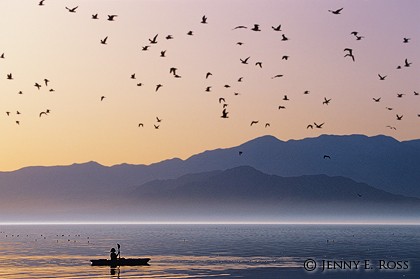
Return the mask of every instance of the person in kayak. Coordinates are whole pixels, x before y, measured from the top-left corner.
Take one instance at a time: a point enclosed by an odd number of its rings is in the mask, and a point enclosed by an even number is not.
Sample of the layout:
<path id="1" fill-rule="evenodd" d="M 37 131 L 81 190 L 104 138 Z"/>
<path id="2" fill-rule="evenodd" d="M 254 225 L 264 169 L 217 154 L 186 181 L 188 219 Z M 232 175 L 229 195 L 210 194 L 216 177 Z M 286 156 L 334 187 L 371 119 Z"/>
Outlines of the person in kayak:
<path id="1" fill-rule="evenodd" d="M 117 262 L 117 258 L 119 255 L 119 251 L 117 255 L 115 248 L 112 248 L 110 251 L 110 257 L 112 262 Z"/>

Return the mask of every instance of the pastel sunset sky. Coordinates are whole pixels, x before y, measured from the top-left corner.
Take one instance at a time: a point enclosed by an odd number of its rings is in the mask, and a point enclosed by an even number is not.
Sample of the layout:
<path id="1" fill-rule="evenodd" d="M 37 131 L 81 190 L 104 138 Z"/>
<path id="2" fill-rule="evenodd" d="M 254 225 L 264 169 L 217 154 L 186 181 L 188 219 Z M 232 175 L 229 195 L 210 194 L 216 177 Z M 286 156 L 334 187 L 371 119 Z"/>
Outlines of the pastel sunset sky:
<path id="1" fill-rule="evenodd" d="M 175 157 L 185 159 L 204 150 L 234 146 L 257 137 L 269 134 L 283 140 L 298 139 L 326 134 L 343 134 L 388 135 L 400 140 L 420 139 L 420 97 L 413 92 L 420 92 L 420 30 L 418 20 L 420 0 L 321 1 L 297 0 L 260 1 L 182 0 L 137 1 L 133 0 L 45 0 L 41 7 L 38 0 L 0 0 L 0 55 L 4 53 L 4 58 L 0 58 L 0 170 L 7 171 L 34 165 L 62 165 L 92 161 L 107 165 L 124 163 L 147 164 Z M 222 118 L 223 104 L 227 104 L 228 118 Z M 345 48 L 353 49 L 354 61 L 347 55 Z M 169 72 L 170 67 L 176 67 L 179 79 Z M 117 15 L 113 21 L 107 21 L 108 15 Z M 207 24 L 200 23 L 204 14 L 207 18 Z M 313 123 L 325 124 L 318 130 Z M 149 43 L 157 33 L 156 44 Z M 240 62 L 249 56 L 248 65 Z M 252 31 L 255 23 L 261 31 Z M 358 41 L 353 31 L 363 37 Z M 66 10 L 77 7 L 74 14 Z M 341 14 L 330 13 L 340 8 Z M 323 104 L 325 99 L 331 99 L 330 104 Z M 98 14 L 98 19 L 92 19 L 92 14 Z M 106 44 L 100 43 L 107 36 Z M 378 75 L 387 77 L 381 81 Z M 38 90 L 34 83 L 42 85 Z M 280 31 L 273 30 L 280 25 Z"/>

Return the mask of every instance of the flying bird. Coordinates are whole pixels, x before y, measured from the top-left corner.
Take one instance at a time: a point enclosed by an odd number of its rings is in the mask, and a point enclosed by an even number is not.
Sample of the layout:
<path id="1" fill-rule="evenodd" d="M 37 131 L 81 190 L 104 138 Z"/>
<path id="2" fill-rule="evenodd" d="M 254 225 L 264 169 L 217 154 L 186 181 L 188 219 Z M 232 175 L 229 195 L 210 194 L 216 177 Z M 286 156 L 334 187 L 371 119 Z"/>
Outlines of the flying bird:
<path id="1" fill-rule="evenodd" d="M 9 80 L 13 80 L 12 73 L 8 73 L 10 74 L 7 74 L 7 79 Z"/>
<path id="2" fill-rule="evenodd" d="M 261 31 L 259 28 L 259 24 L 254 24 L 254 27 L 250 30 L 255 31 Z"/>
<path id="3" fill-rule="evenodd" d="M 314 122 L 315 127 L 319 129 L 321 129 L 324 124 L 325 123 L 318 124 Z"/>
<path id="4" fill-rule="evenodd" d="M 209 76 L 213 74 L 211 72 L 207 72 L 206 77 L 207 80 Z"/>
<path id="5" fill-rule="evenodd" d="M 104 37 L 106 38 L 100 40 L 101 44 L 106 44 L 106 42 L 108 38 L 108 36 Z"/>
<path id="6" fill-rule="evenodd" d="M 313 125 L 309 124 L 309 126 L 308 124 L 306 128 L 308 129 L 310 129 L 308 128 L 313 129 Z"/>
<path id="7" fill-rule="evenodd" d="M 376 102 L 380 102 L 381 98 L 381 97 L 377 98 L 373 98 L 373 100 Z"/>
<path id="8" fill-rule="evenodd" d="M 250 57 L 245 58 L 247 59 L 241 59 L 239 60 L 243 63 L 241 64 L 248 64 L 248 61 Z"/>
<path id="9" fill-rule="evenodd" d="M 324 99 L 323 104 L 329 105 L 328 104 L 330 103 L 331 99 L 327 99 L 325 96 Z"/>
<path id="10" fill-rule="evenodd" d="M 48 79 L 44 79 L 45 86 L 49 86 L 48 85 L 49 80 Z"/>
<path id="11" fill-rule="evenodd" d="M 290 100 L 287 95 L 284 95 L 283 100 L 285 101 L 289 101 Z"/>
<path id="12" fill-rule="evenodd" d="M 326 159 L 330 159 L 332 158 L 328 155 L 324 155 L 323 158 Z"/>
<path id="13" fill-rule="evenodd" d="M 187 35 L 192 36 L 193 35 L 193 31 L 189 31 L 187 34 Z"/>
<path id="14" fill-rule="evenodd" d="M 411 67 L 409 66 L 413 63 L 411 61 L 410 64 L 406 58 L 405 61 L 404 67 Z"/>
<path id="15" fill-rule="evenodd" d="M 408 42 L 412 39 L 410 38 L 405 38 L 404 36 L 403 41 L 403 43 L 410 43 Z"/>
<path id="16" fill-rule="evenodd" d="M 207 17 L 204 15 L 203 15 L 201 23 L 203 24 L 207 24 Z"/>
<path id="17" fill-rule="evenodd" d="M 400 98 L 404 97 L 402 96 L 406 94 L 402 93 L 397 93 L 397 97 Z"/>
<path id="18" fill-rule="evenodd" d="M 131 79 L 136 79 L 135 74 L 134 72 L 131 76 Z"/>
<path id="19" fill-rule="evenodd" d="M 381 76 L 379 73 L 378 76 L 380 79 L 381 80 L 386 80 L 384 79 L 388 76 L 384 75 L 386 76 Z"/>
<path id="20" fill-rule="evenodd" d="M 92 14 L 92 19 L 98 19 L 98 14 Z"/>
<path id="21" fill-rule="evenodd" d="M 281 105 L 279 105 L 278 107 L 279 111 L 281 109 L 286 109 L 286 107 Z"/>
<path id="22" fill-rule="evenodd" d="M 266 123 L 265 126 L 265 128 L 270 127 L 270 123 Z"/>
<path id="23" fill-rule="evenodd" d="M 310 93 L 310 91 L 308 90 L 306 90 L 302 93 L 306 95 Z"/>
<path id="24" fill-rule="evenodd" d="M 171 67 L 169 73 L 175 75 L 176 75 L 177 68 L 173 67 Z"/>
<path id="25" fill-rule="evenodd" d="M 278 27 L 272 26 L 272 28 L 275 32 L 276 31 L 281 31 L 281 24 L 277 26 Z"/>
<path id="26" fill-rule="evenodd" d="M 105 96 L 101 96 L 100 100 L 103 101 L 106 97 Z"/>
<path id="27" fill-rule="evenodd" d="M 160 57 L 166 57 L 165 54 L 166 54 L 166 50 L 160 52 Z"/>
<path id="28" fill-rule="evenodd" d="M 41 0 L 38 4 L 39 6 L 43 6 L 44 5 L 44 1 L 46 0 Z"/>
<path id="29" fill-rule="evenodd" d="M 168 40 L 173 39 L 173 36 L 171 35 L 167 35 L 166 38 Z"/>
<path id="30" fill-rule="evenodd" d="M 147 45 L 142 47 L 142 51 L 147 51 L 150 46 Z"/>
<path id="31" fill-rule="evenodd" d="M 211 86 L 207 86 L 205 90 L 206 92 L 210 92 L 211 90 Z"/>
<path id="32" fill-rule="evenodd" d="M 159 88 L 163 86 L 162 84 L 160 84 L 156 85 L 155 93 L 156 92 L 160 89 Z"/>
<path id="33" fill-rule="evenodd" d="M 285 36 L 285 34 L 282 34 L 282 41 L 286 41 L 289 40 L 288 37 Z"/>
<path id="34" fill-rule="evenodd" d="M 37 83 L 35 83 L 34 86 L 37 87 L 38 90 L 40 90 L 41 85 Z"/>
<path id="35" fill-rule="evenodd" d="M 397 114 L 396 115 L 397 120 L 402 120 L 403 116 L 402 114 L 401 116 Z"/>
<path id="36" fill-rule="evenodd" d="M 106 20 L 110 21 L 114 21 L 114 18 L 118 16 L 119 15 L 108 15 L 108 19 Z"/>
<path id="37" fill-rule="evenodd" d="M 70 12 L 73 13 L 75 13 L 77 8 L 79 7 L 77 6 L 73 8 L 64 7 Z"/>
<path id="38" fill-rule="evenodd" d="M 143 123 L 139 123 L 138 126 L 139 127 L 144 127 L 144 124 Z"/>
<path id="39" fill-rule="evenodd" d="M 351 57 L 354 62 L 355 60 L 353 53 L 353 50 L 349 48 L 345 48 L 344 51 L 348 51 L 348 53 L 343 57 L 347 57 L 347 56 Z"/>
<path id="40" fill-rule="evenodd" d="M 4 59 L 5 58 L 5 54 L 3 52 L 0 56 L 0 58 Z"/>
<path id="41" fill-rule="evenodd" d="M 154 128 L 157 129 L 159 129 L 160 125 L 155 125 L 154 123 Z"/>
<path id="42" fill-rule="evenodd" d="M 417 96 L 419 96 L 419 93 L 415 91 L 414 90 L 414 95 Z"/>
<path id="43" fill-rule="evenodd" d="M 149 42 L 152 44 L 156 44 L 157 43 L 157 39 L 158 35 L 157 33 L 153 38 L 154 39 L 149 39 Z"/>
<path id="44" fill-rule="evenodd" d="M 225 104 L 225 99 L 221 97 L 219 99 L 219 103 L 224 102 Z"/>
<path id="45" fill-rule="evenodd" d="M 281 74 L 277 74 L 279 75 L 276 75 L 270 78 L 272 79 L 282 77 L 284 76 Z"/>
<path id="46" fill-rule="evenodd" d="M 244 77 L 239 77 L 241 78 L 238 78 L 237 82 L 242 82 L 243 78 Z"/>
<path id="47" fill-rule="evenodd" d="M 357 195 L 360 199 L 362 196 L 362 195 L 358 193 L 357 194 Z"/>
<path id="48" fill-rule="evenodd" d="M 232 29 L 232 30 L 239 29 L 247 29 L 247 27 L 242 25 L 238 26 L 237 26 Z"/>
<path id="49" fill-rule="evenodd" d="M 156 117 L 156 120 L 158 123 L 163 122 L 161 121 L 163 120 L 158 117 Z"/>
<path id="50" fill-rule="evenodd" d="M 260 67 L 261 69 L 262 67 L 262 62 L 256 62 L 255 65 Z"/>
<path id="51" fill-rule="evenodd" d="M 341 14 L 341 11 L 344 9 L 342 8 L 335 10 L 327 10 L 333 14 L 337 14 L 336 15 Z"/>
<path id="52" fill-rule="evenodd" d="M 253 124 L 258 124 L 259 121 L 254 121 L 256 120 L 252 121 L 251 122 L 250 126 L 255 125 Z"/>
<path id="53" fill-rule="evenodd" d="M 137 83 L 136 85 L 140 87 L 141 85 L 142 87 L 143 83 Z"/>
<path id="54" fill-rule="evenodd" d="M 228 115 L 228 111 L 227 113 L 226 109 L 223 109 L 221 118 L 229 118 Z"/>
<path id="55" fill-rule="evenodd" d="M 40 117 L 43 115 L 47 115 L 47 113 L 46 112 L 42 112 L 39 114 L 39 118 Z"/>
<path id="56" fill-rule="evenodd" d="M 289 56 L 287 55 L 283 55 L 282 58 L 282 60 L 288 60 L 289 58 Z"/>

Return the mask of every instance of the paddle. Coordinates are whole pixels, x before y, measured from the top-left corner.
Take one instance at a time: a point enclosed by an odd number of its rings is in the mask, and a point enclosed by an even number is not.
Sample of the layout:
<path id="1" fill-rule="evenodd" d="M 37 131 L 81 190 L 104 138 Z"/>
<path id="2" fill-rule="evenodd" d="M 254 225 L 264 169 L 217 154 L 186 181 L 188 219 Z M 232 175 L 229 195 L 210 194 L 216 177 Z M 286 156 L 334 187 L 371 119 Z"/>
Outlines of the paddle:
<path id="1" fill-rule="evenodd" d="M 120 244 L 117 243 L 118 251 L 118 255 L 120 260 Z"/>

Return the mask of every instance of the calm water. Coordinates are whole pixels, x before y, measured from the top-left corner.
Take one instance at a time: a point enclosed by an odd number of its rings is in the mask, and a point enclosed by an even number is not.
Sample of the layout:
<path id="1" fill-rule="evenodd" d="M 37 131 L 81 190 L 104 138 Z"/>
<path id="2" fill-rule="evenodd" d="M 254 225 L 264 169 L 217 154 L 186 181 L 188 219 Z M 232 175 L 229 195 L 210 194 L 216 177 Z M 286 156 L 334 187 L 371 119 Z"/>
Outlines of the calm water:
<path id="1" fill-rule="evenodd" d="M 298 225 L 12 225 L 0 225 L 0 278 L 14 279 L 45 278 L 287 278 L 420 278 L 420 226 Z M 115 247 L 120 242 L 122 257 L 151 257 L 150 266 L 124 267 L 114 270 L 107 267 L 91 267 L 89 259 L 108 258 L 110 247 Z M 368 261 L 370 271 L 360 264 L 345 270 L 321 270 L 323 260 Z M 305 271 L 304 262 L 312 258 L 319 266 L 312 272 Z M 392 270 L 379 269 L 379 260 L 385 261 Z M 402 269 L 397 269 L 400 260 Z M 402 262 L 407 261 L 408 269 Z"/>

